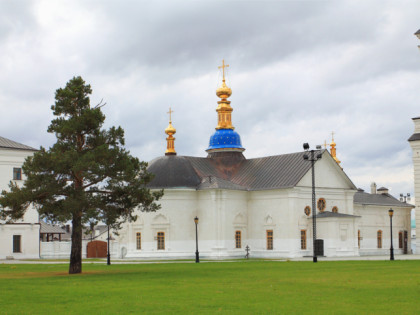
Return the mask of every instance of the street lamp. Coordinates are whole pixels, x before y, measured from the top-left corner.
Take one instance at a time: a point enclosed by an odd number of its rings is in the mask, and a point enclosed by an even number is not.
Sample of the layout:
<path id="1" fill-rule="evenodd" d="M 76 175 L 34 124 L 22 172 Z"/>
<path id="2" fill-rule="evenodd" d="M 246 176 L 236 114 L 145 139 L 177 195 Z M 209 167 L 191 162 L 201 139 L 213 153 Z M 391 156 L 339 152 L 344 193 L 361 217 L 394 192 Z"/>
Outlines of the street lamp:
<path id="1" fill-rule="evenodd" d="M 390 235 L 391 239 L 390 254 L 390 260 L 394 260 L 394 252 L 393 245 L 392 228 L 392 219 L 394 211 L 393 209 L 389 209 L 388 212 L 389 212 L 390 222 Z"/>
<path id="2" fill-rule="evenodd" d="M 107 249 L 107 265 L 110 265 L 111 264 L 110 257 L 110 227 L 108 224 L 108 236 L 107 240 L 108 244 Z"/>
<path id="3" fill-rule="evenodd" d="M 405 195 L 401 193 L 400 194 L 400 202 L 404 202 L 405 203 L 410 201 L 411 199 L 410 193 L 408 193 Z"/>
<path id="4" fill-rule="evenodd" d="M 317 262 L 317 254 L 315 249 L 316 245 L 316 207 L 315 202 L 316 204 L 315 189 L 315 174 L 314 165 L 315 161 L 316 161 L 322 158 L 322 155 L 319 151 L 315 159 L 315 150 L 310 150 L 309 152 L 309 144 L 304 142 L 303 147 L 303 148 L 306 152 L 303 157 L 305 161 L 306 160 L 311 161 L 312 177 L 312 211 L 313 233 L 313 263 Z M 317 150 L 318 150 L 322 147 L 318 146 L 317 146 Z M 310 153 L 310 158 L 308 154 L 308 153 Z"/>
<path id="5" fill-rule="evenodd" d="M 197 225 L 198 227 L 199 218 L 196 216 L 194 219 L 196 230 L 196 251 L 195 253 L 196 257 L 196 261 L 194 262 L 198 263 L 200 262 L 199 260 L 198 243 L 198 232 Z"/>

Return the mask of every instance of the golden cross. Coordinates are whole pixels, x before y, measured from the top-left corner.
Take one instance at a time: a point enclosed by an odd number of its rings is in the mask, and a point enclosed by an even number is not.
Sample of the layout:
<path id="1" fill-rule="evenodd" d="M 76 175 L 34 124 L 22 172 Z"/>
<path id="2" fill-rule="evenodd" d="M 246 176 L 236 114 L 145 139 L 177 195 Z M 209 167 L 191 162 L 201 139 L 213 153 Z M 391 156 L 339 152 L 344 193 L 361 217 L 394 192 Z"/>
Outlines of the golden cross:
<path id="1" fill-rule="evenodd" d="M 331 132 L 332 136 L 332 141 L 334 141 L 334 133 L 335 135 L 334 131 Z"/>
<path id="2" fill-rule="evenodd" d="M 327 149 L 327 143 L 325 139 L 324 142 L 324 148 Z"/>
<path id="3" fill-rule="evenodd" d="M 222 69 L 223 73 L 223 81 L 225 81 L 225 68 L 228 67 L 229 67 L 229 65 L 225 65 L 224 62 L 224 58 L 222 61 L 222 66 L 217 67 L 220 69 Z"/>
<path id="4" fill-rule="evenodd" d="M 169 115 L 169 119 L 170 117 L 169 121 L 171 124 L 171 115 L 174 111 L 171 110 L 171 107 L 169 107 L 169 111 L 167 112 Z"/>

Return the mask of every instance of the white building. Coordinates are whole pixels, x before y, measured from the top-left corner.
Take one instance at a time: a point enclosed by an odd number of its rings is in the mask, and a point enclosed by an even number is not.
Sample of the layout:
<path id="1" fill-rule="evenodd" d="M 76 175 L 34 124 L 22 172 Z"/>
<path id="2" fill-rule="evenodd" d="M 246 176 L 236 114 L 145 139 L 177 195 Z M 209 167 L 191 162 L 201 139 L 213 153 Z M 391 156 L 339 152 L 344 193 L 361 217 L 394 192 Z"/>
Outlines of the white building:
<path id="1" fill-rule="evenodd" d="M 169 127 L 164 131 L 168 134 L 166 154 L 150 162 L 148 170 L 156 176 L 149 186 L 152 189 L 165 189 L 165 194 L 161 201 L 162 209 L 155 213 L 139 213 L 137 222 L 127 223 L 120 232 L 119 242 L 121 256 L 129 258 L 169 258 L 193 257 L 196 249 L 196 228 L 193 218 L 198 217 L 198 240 L 200 256 L 212 258 L 231 257 L 244 257 L 246 245 L 250 247 L 252 257 L 287 258 L 313 256 L 312 185 L 311 162 L 304 159 L 304 152 L 250 159 L 244 157 L 239 134 L 233 130 L 231 119 L 232 108 L 227 98 L 232 94 L 223 77 L 223 83 L 216 93 L 220 100 L 217 107 L 218 125 L 210 140 L 207 157 L 176 156 L 173 136 L 176 132 L 170 118 Z M 386 188 L 378 189 L 373 185 L 371 194 L 358 190 L 339 165 L 333 140 L 331 144 L 331 154 L 326 150 L 314 151 L 322 157 L 315 162 L 316 186 L 316 236 L 323 244 L 323 256 L 339 256 L 378 255 L 388 254 L 390 247 L 390 218 L 388 210 L 393 208 L 393 243 L 396 254 L 410 253 L 410 210 L 414 207 L 392 197 Z"/>
<path id="2" fill-rule="evenodd" d="M 0 259 L 7 259 L 40 258 L 40 246 L 39 237 L 40 229 L 38 212 L 33 207 L 29 207 L 24 216 L 24 218 L 13 223 L 8 223 L 4 221 L 0 220 Z M 23 183 L 24 177 L 22 170 L 22 165 L 26 157 L 31 155 L 37 150 L 28 146 L 0 137 L 0 190 L 9 190 L 8 185 L 11 180 L 19 185 Z"/>
<path id="3" fill-rule="evenodd" d="M 415 197 L 420 196 L 420 117 L 416 117 L 412 119 L 414 123 L 414 132 L 412 136 L 408 140 L 413 152 L 413 157 L 414 179 L 414 185 Z M 420 197 L 415 199 L 415 210 L 416 242 L 415 246 L 417 250 L 420 250 Z"/>

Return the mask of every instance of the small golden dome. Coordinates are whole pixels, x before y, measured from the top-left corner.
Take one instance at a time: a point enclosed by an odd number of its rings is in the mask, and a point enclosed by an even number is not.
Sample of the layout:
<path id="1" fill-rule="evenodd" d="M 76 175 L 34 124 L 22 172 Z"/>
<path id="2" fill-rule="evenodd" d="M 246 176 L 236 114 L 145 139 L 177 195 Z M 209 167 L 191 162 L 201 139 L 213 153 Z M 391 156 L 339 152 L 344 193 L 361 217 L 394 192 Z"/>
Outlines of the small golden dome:
<path id="1" fill-rule="evenodd" d="M 225 99 L 231 96 L 232 92 L 232 90 L 226 85 L 224 79 L 222 85 L 222 86 L 217 89 L 216 91 L 216 95 L 220 98 Z"/>
<path id="2" fill-rule="evenodd" d="M 168 126 L 165 130 L 165 133 L 169 135 L 170 134 L 174 134 L 176 133 L 176 129 L 172 126 L 171 121 Z"/>

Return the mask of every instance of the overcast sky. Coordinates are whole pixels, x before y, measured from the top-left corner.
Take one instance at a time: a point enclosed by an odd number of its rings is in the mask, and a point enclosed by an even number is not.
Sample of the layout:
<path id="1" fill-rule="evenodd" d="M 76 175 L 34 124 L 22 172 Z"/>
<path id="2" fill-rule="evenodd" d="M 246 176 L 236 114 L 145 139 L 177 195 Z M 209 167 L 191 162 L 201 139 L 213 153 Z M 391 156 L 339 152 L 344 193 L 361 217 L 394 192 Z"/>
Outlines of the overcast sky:
<path id="1" fill-rule="evenodd" d="M 45 132 L 53 116 L 50 108 L 54 101 L 54 92 L 74 76 L 81 75 L 93 88 L 92 105 L 103 99 L 107 104 L 103 109 L 107 117 L 106 126 L 119 125 L 125 129 L 126 145 L 133 155 L 147 161 L 164 154 L 166 147 L 164 130 L 168 124 L 168 107 L 173 109 L 173 124 L 176 129 L 176 150 L 179 155 L 206 156 L 205 149 L 217 123 L 215 90 L 222 80 L 218 68 L 223 58 L 229 64 L 227 82 L 232 89 L 233 124 L 241 137 L 247 158 L 281 154 L 301 151 L 304 141 L 313 146 L 331 141 L 331 132 L 334 131 L 338 157 L 344 170 L 357 186 L 368 190 L 372 181 L 389 188 L 392 194 L 414 193 L 411 149 L 407 140 L 414 130 L 411 118 L 420 116 L 420 41 L 413 35 L 420 27 L 420 1 L 137 1 L 2 1 L 0 6 L 0 135 L 34 147 L 48 147 L 54 143 L 54 136 Z"/>

